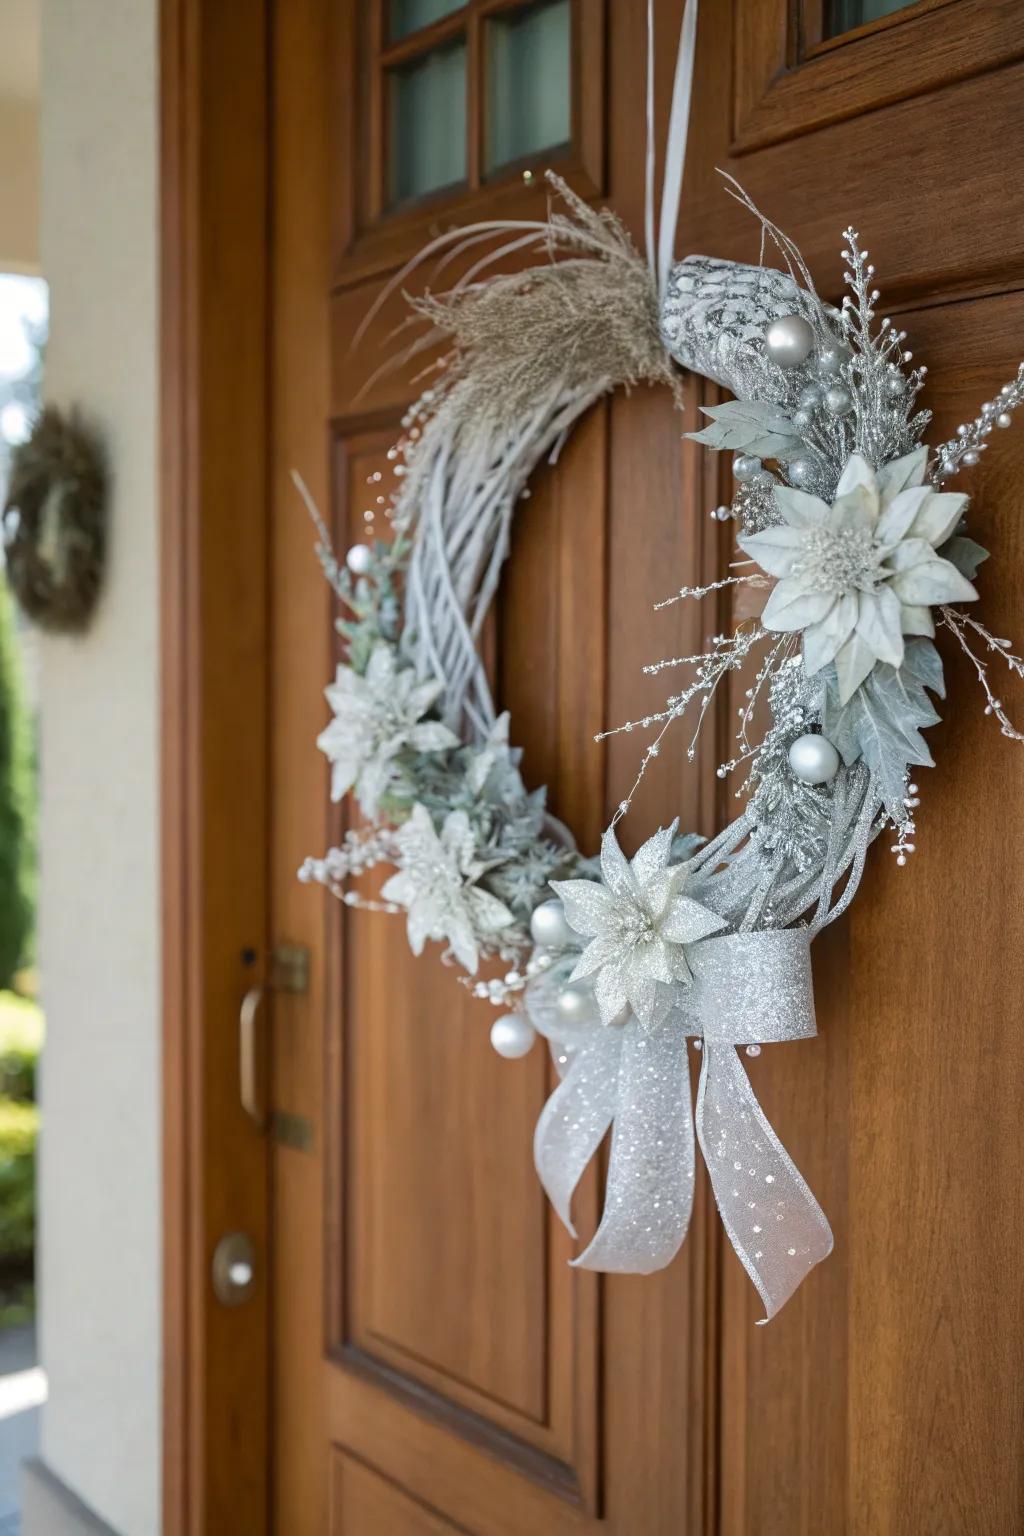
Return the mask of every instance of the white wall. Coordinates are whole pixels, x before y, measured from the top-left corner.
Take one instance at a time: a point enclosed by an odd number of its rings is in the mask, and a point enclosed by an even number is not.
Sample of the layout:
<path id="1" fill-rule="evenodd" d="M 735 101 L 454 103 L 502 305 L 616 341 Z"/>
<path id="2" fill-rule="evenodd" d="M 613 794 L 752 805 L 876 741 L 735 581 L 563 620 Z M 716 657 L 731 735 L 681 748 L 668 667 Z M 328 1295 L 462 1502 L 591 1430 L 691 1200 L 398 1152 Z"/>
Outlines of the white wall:
<path id="1" fill-rule="evenodd" d="M 48 1033 L 43 1076 L 41 1343 L 51 1394 L 43 1415 L 42 1456 L 47 1466 L 122 1536 L 155 1536 L 159 1529 L 160 1425 L 160 1290 L 158 784 L 157 378 L 157 0 L 43 0 L 41 108 L 41 265 L 52 295 L 46 394 L 60 403 L 79 401 L 107 434 L 114 477 L 108 580 L 95 626 L 83 640 L 48 638 L 42 646 L 42 852 L 41 959 Z"/>
<path id="2" fill-rule="evenodd" d="M 38 111 L 34 101 L 0 99 L 0 271 L 33 274 L 39 270 L 38 234 L 39 230 L 38 182 L 39 178 Z"/>

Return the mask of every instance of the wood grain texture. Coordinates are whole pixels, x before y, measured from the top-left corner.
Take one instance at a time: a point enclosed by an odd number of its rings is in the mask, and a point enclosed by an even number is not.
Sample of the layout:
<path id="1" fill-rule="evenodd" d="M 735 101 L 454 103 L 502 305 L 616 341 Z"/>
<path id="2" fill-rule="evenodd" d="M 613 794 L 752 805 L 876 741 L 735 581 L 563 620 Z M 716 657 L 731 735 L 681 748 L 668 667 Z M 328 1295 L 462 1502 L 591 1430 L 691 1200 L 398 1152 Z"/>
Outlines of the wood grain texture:
<path id="1" fill-rule="evenodd" d="M 850 915 L 814 945 L 819 1039 L 765 1053 L 749 1069 L 761 1103 L 831 1219 L 837 1246 L 768 1329 L 752 1327 L 759 1310 L 743 1271 L 722 1242 L 720 1529 L 729 1536 L 810 1536 L 822 1530 L 867 1533 L 1003 1532 L 1022 1528 L 1020 1356 L 1019 1214 L 1010 1125 L 1019 1108 L 1024 1065 L 1002 997 L 1018 990 L 1022 911 L 1016 855 L 1022 836 L 1018 756 L 982 713 L 977 686 L 941 640 L 948 667 L 947 722 L 928 734 L 939 768 L 920 771 L 919 853 L 899 871 L 881 839 Z M 772 147 L 753 147 L 731 166 L 769 215 L 798 239 L 823 294 L 837 296 L 839 233 L 852 220 L 870 250 L 884 295 L 903 293 L 908 344 L 931 369 L 925 402 L 937 412 L 929 437 L 938 442 L 1012 374 L 1024 346 L 1024 308 L 1019 295 L 997 291 L 1016 282 L 1020 261 L 1020 178 L 1004 176 L 1006 146 L 1021 143 L 1018 9 L 924 6 L 884 31 L 884 46 L 908 68 L 878 69 L 882 32 L 848 39 L 830 55 L 838 93 L 799 113 L 826 55 L 774 80 L 750 56 L 736 96 L 773 104 Z M 980 573 L 983 617 L 1002 635 L 1024 630 L 1018 578 L 1022 554 L 1014 497 L 1024 453 L 1010 433 L 998 435 L 983 471 L 962 482 L 979 500 L 973 530 L 999 557 Z M 709 183 L 690 207 L 687 247 L 742 255 L 752 234 Z M 728 46 L 726 22 L 701 36 L 711 69 L 721 68 Z M 739 8 L 749 34 L 769 26 L 765 13 Z M 910 79 L 923 93 L 885 105 Z M 991 1215 L 999 1199 L 1010 1202 L 1005 1226 Z"/>
<path id="2" fill-rule="evenodd" d="M 262 0 L 245 0 L 228 15 L 196 0 L 166 0 L 162 13 L 162 863 L 163 867 L 165 1380 L 164 1530 L 175 1535 L 242 1527 L 256 1536 L 267 1530 L 267 1151 L 238 1104 L 237 1010 L 266 941 L 266 479 L 262 443 L 267 414 L 266 15 Z M 227 1309 L 215 1302 L 209 1280 L 211 1255 L 220 1236 L 234 1228 L 250 1233 L 258 1254 L 255 1293 L 245 1308 Z M 222 81 L 238 69 L 236 89 L 225 94 Z"/>
<path id="3" fill-rule="evenodd" d="M 422 1536 L 456 1536 L 465 1529 L 456 1525 L 352 1457 L 336 1451 L 332 1463 L 330 1530 L 331 1536 Z"/>
<path id="4" fill-rule="evenodd" d="M 946 54 L 950 83 L 935 82 L 927 92 L 888 105 L 878 104 L 845 122 L 832 122 L 742 156 L 734 152 L 729 106 L 755 62 L 735 63 L 732 9 L 716 9 L 698 33 L 698 107 L 678 248 L 756 262 L 760 243 L 756 222 L 726 194 L 719 169 L 733 173 L 771 220 L 796 238 L 826 298 L 841 292 L 840 237 L 850 221 L 859 228 L 885 285 L 886 302 L 916 302 L 938 294 L 963 297 L 1012 288 L 1019 284 L 1019 217 L 1011 169 L 1024 138 L 1024 69 L 1016 55 L 1021 10 L 1011 5 L 1004 62 L 982 74 L 963 78 L 962 67 L 981 45 L 969 27 L 960 27 Z M 840 48 L 854 71 L 871 37 Z M 961 16 L 967 0 L 949 7 L 950 16 Z M 986 14 L 998 8 L 998 0 L 984 0 Z M 792 71 L 799 80 L 814 61 Z M 940 9 L 932 20 L 936 27 L 947 12 Z"/>
<path id="5" fill-rule="evenodd" d="M 732 151 L 738 155 L 808 134 L 828 124 L 851 120 L 897 102 L 907 101 L 960 80 L 985 75 L 1024 55 L 1024 13 L 1015 0 L 927 0 L 836 39 L 822 40 L 819 12 L 812 21 L 785 0 L 769 0 L 757 6 L 733 0 L 735 23 L 735 101 Z"/>
<path id="6" fill-rule="evenodd" d="M 270 536 L 267 558 L 270 575 L 273 643 L 267 680 L 271 720 L 270 774 L 275 796 L 269 826 L 271 872 L 270 929 L 275 942 L 303 943 L 311 953 L 310 990 L 305 996 L 275 996 L 272 1006 L 272 1108 L 310 1121 L 314 1147 L 310 1154 L 274 1143 L 271 1150 L 272 1283 L 272 1530 L 280 1536 L 318 1536 L 329 1528 L 330 1447 L 324 1431 L 327 1392 L 324 1210 L 328 1149 L 324 1018 L 328 985 L 325 969 L 326 910 L 294 876 L 303 858 L 322 847 L 327 767 L 312 745 L 324 719 L 322 688 L 331 670 L 330 596 L 313 553 L 312 529 L 290 478 L 299 470 L 320 506 L 329 505 L 330 467 L 327 415 L 329 356 L 324 297 L 330 280 L 331 204 L 325 192 L 331 162 L 330 43 L 327 8 L 317 0 L 292 0 L 273 6 L 271 48 L 275 108 L 272 121 L 271 299 Z"/>

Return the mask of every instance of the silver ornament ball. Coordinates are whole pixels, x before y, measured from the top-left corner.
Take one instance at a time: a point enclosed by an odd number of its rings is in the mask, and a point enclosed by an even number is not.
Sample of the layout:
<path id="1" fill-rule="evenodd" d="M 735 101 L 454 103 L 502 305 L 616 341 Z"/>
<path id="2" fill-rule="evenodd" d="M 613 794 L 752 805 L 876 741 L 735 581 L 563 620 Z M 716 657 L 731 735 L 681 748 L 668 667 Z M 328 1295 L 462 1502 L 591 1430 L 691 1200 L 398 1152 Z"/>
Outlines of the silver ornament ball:
<path id="1" fill-rule="evenodd" d="M 786 467 L 787 478 L 791 484 L 797 487 L 805 486 L 812 480 L 814 473 L 814 467 L 813 462 L 805 458 L 797 458 L 789 463 Z"/>
<path id="2" fill-rule="evenodd" d="M 594 1018 L 596 1014 L 596 1004 L 591 987 L 583 983 L 570 983 L 563 988 L 558 997 L 556 1006 L 559 1014 L 566 1023 L 583 1023 Z"/>
<path id="3" fill-rule="evenodd" d="M 734 457 L 733 464 L 733 472 L 735 479 L 741 483 L 746 483 L 752 481 L 762 468 L 760 459 L 751 455 L 739 454 Z"/>
<path id="4" fill-rule="evenodd" d="M 558 949 L 567 947 L 578 941 L 578 937 L 568 923 L 562 902 L 557 899 L 549 899 L 534 909 L 530 921 L 530 931 L 535 944 L 548 948 Z"/>
<path id="5" fill-rule="evenodd" d="M 801 431 L 806 431 L 813 423 L 814 418 L 812 410 L 806 407 L 801 406 L 795 412 L 793 418 L 794 425 Z"/>
<path id="6" fill-rule="evenodd" d="M 820 785 L 831 781 L 838 771 L 840 760 L 835 746 L 825 737 L 815 732 L 800 736 L 792 743 L 789 750 L 789 763 L 795 777 L 802 782 L 811 785 Z"/>
<path id="7" fill-rule="evenodd" d="M 515 1013 L 498 1018 L 491 1027 L 490 1038 L 494 1050 L 505 1059 L 517 1059 L 526 1055 L 532 1047 L 536 1038 L 536 1031 L 523 1014 Z"/>
<path id="8" fill-rule="evenodd" d="M 362 575 L 367 573 L 372 562 L 372 551 L 366 544 L 358 543 L 350 548 L 346 555 L 346 564 L 351 572 L 356 575 Z"/>
<path id="9" fill-rule="evenodd" d="M 783 368 L 798 366 L 806 362 L 814 347 L 814 332 L 809 322 L 802 316 L 792 315 L 775 320 L 769 327 L 766 334 L 766 351 L 770 360 Z"/>
<path id="10" fill-rule="evenodd" d="M 852 355 L 849 348 L 843 344 L 838 342 L 825 346 L 820 352 L 817 359 L 817 369 L 820 374 L 830 376 L 839 374 Z"/>
<path id="11" fill-rule="evenodd" d="M 835 385 L 827 390 L 825 397 L 825 404 L 830 413 L 834 415 L 843 415 L 849 412 L 853 404 L 853 399 L 849 390 L 844 385 Z"/>
<path id="12" fill-rule="evenodd" d="M 805 386 L 800 393 L 798 403 L 801 408 L 811 410 L 821 405 L 823 401 L 823 391 L 820 385 L 812 382 Z"/>

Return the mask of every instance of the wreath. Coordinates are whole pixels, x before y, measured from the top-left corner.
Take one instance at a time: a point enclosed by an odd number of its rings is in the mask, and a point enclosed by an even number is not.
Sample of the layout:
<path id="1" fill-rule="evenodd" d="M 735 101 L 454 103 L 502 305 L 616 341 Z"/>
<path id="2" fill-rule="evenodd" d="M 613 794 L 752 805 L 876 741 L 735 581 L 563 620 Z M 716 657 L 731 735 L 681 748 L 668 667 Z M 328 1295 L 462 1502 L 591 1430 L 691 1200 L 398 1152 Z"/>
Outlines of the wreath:
<path id="1" fill-rule="evenodd" d="M 13 451 L 7 495 L 2 514 L 4 554 L 8 580 L 25 614 L 44 629 L 56 632 L 82 632 L 94 613 L 100 590 L 105 559 L 108 470 L 104 445 L 76 410 L 66 415 L 50 404 L 42 410 L 28 439 Z"/>
<path id="2" fill-rule="evenodd" d="M 1024 397 L 1024 369 L 949 440 L 931 451 L 921 442 L 931 417 L 916 404 L 926 377 L 887 318 L 877 320 L 873 270 L 854 230 L 845 230 L 845 301 L 837 308 L 821 300 L 797 248 L 732 184 L 781 258 L 781 269 L 693 257 L 652 270 L 613 214 L 591 210 L 551 177 L 562 204 L 542 224 L 478 226 L 435 242 L 427 252 L 444 260 L 497 233 L 503 242 L 445 295 L 412 301 L 428 328 L 413 350 L 447 336 L 454 344 L 391 451 L 400 488 L 385 508 L 393 536 L 336 558 L 315 507 L 320 562 L 346 611 L 339 624 L 347 652 L 327 693 L 334 717 L 320 737 L 337 799 L 352 791 L 366 822 L 300 872 L 350 904 L 404 914 L 414 954 L 436 939 L 476 994 L 504 1010 L 490 1034 L 501 1055 L 523 1056 L 540 1033 L 549 1042 L 559 1080 L 538 1121 L 533 1152 L 541 1183 L 571 1233 L 571 1199 L 584 1170 L 611 1128 L 604 1216 L 577 1266 L 647 1274 L 676 1254 L 690 1223 L 698 1141 L 725 1229 L 771 1318 L 833 1245 L 829 1222 L 759 1106 L 738 1053 L 815 1035 L 809 944 L 854 899 L 871 842 L 885 832 L 899 866 L 914 852 L 917 768 L 933 764 L 923 731 L 937 721 L 945 681 L 934 634 L 945 627 L 968 656 L 1003 734 L 1021 741 L 991 683 L 994 661 L 1023 676 L 1024 661 L 961 605 L 976 600 L 975 575 L 987 552 L 964 532 L 969 498 L 946 483 L 976 463 Z M 708 587 L 683 587 L 669 603 L 741 584 L 765 590 L 764 610 L 698 656 L 666 658 L 646 670 L 685 669 L 687 680 L 658 713 L 616 728 L 655 732 L 594 860 L 584 857 L 522 779 L 505 716 L 496 714 L 476 644 L 508 550 L 512 514 L 536 465 L 556 456 L 572 426 L 602 393 L 642 382 L 679 387 L 677 365 L 714 379 L 736 398 L 710 409 L 695 441 L 734 454 L 734 501 L 711 514 L 737 525 L 738 566 Z M 710 842 L 665 827 L 627 860 L 616 833 L 668 731 L 688 712 L 697 715 L 688 755 L 722 679 L 745 668 L 750 676 L 732 755 L 718 775 L 741 774 L 742 813 Z M 484 274 L 506 252 L 540 247 L 549 261 L 515 276 Z M 380 865 L 392 870 L 375 900 L 351 889 L 348 880 Z M 702 1055 L 695 1110 L 691 1108 L 687 1038 Z M 477 980 L 481 961 L 507 963 L 505 975 Z M 756 738 L 762 703 L 770 724 Z"/>

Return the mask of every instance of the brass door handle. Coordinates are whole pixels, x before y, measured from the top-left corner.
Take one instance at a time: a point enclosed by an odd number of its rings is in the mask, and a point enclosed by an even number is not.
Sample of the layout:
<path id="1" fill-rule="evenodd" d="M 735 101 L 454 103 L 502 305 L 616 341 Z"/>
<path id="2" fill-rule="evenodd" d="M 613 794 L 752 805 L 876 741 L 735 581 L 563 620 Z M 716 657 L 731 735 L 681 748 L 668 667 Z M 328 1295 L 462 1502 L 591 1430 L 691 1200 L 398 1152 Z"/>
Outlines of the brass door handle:
<path id="1" fill-rule="evenodd" d="M 260 1095 L 257 1037 L 258 1017 L 268 989 L 272 989 L 279 993 L 304 994 L 309 986 L 310 957 L 308 949 L 301 945 L 282 943 L 270 950 L 267 983 L 255 984 L 244 995 L 239 1012 L 239 1095 L 242 1108 L 259 1132 L 266 1131 L 269 1117 Z"/>
<path id="2" fill-rule="evenodd" d="M 260 1132 L 266 1128 L 266 1115 L 260 1099 L 258 1084 L 258 1067 L 256 1034 L 258 1014 L 265 995 L 264 985 L 255 985 L 246 992 L 241 1004 L 239 1014 L 239 1094 L 242 1108 Z"/>

